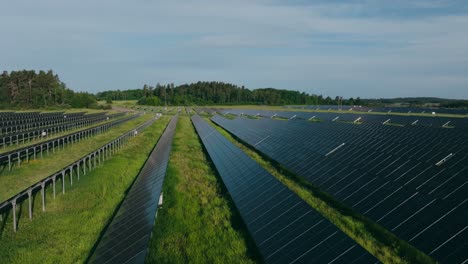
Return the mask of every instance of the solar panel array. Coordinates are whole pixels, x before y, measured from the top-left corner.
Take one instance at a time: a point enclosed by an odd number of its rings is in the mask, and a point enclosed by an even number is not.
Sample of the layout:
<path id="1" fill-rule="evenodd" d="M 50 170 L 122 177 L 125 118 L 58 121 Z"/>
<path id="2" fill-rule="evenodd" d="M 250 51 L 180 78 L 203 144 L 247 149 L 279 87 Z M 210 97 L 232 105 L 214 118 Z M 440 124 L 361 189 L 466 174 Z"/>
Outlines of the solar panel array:
<path id="1" fill-rule="evenodd" d="M 164 180 L 173 138 L 178 118 L 177 114 L 171 120 L 132 186 L 109 226 L 106 229 L 95 250 L 90 260 L 90 263 L 144 263 L 149 242 L 153 228 L 157 210 L 158 203 Z"/>
<path id="2" fill-rule="evenodd" d="M 66 144 L 75 142 L 85 137 L 88 137 L 106 131 L 112 127 L 131 120 L 141 116 L 141 114 L 135 114 L 103 124 L 98 125 L 81 130 L 77 132 L 67 134 L 63 136 L 53 138 L 49 140 L 39 142 L 39 143 L 29 145 L 25 147 L 17 148 L 13 150 L 5 152 L 0 154 L 0 167 L 3 166 L 7 167 L 11 170 L 11 165 L 15 160 L 20 162 L 23 160 L 29 161 L 30 158 L 35 159 L 37 154 L 41 154 L 42 157 L 42 151 L 49 151 L 51 148 L 53 152 L 57 148 L 64 147 Z"/>
<path id="3" fill-rule="evenodd" d="M 377 112 L 385 112 L 408 113 L 429 113 L 433 112 L 449 114 L 459 114 L 463 115 L 468 114 L 468 109 L 464 108 L 443 108 L 431 107 L 433 108 L 427 107 L 393 107 L 395 106 L 381 107 L 353 106 L 345 105 L 341 106 L 333 105 L 318 105 L 316 106 L 312 105 L 307 106 L 285 106 L 285 108 L 300 109 L 305 109 L 328 110 L 343 110 L 362 111 L 366 112 L 370 111 Z"/>
<path id="4" fill-rule="evenodd" d="M 218 110 L 219 113 L 224 114 L 228 113 L 236 115 L 245 115 L 267 117 L 281 117 L 287 119 L 302 119 L 306 120 L 313 119 L 320 119 L 326 121 L 341 121 L 352 122 L 357 121 L 367 123 L 376 123 L 380 124 L 387 123 L 406 125 L 428 126 L 439 127 L 445 126 L 461 128 L 468 128 L 468 117 L 451 117 L 429 116 L 406 116 L 390 114 L 378 114 L 358 113 L 360 114 L 343 112 L 338 113 L 318 112 L 290 111 L 272 111 L 262 110 L 240 109 L 225 109 L 223 110 Z"/>
<path id="5" fill-rule="evenodd" d="M 57 125 L 66 123 L 75 122 L 86 119 L 90 119 L 100 117 L 112 117 L 112 115 L 106 115 L 106 112 L 102 112 L 96 113 L 86 114 L 86 112 L 66 113 L 61 112 L 59 113 L 44 113 L 28 116 L 18 116 L 14 115 L 10 117 L 3 119 L 0 118 L 0 135 L 8 133 L 11 133 L 29 130 L 36 128 Z"/>
<path id="6" fill-rule="evenodd" d="M 212 120 L 255 148 L 283 165 L 291 171 L 302 176 L 310 182 L 362 214 L 373 220 L 435 259 L 443 263 L 465 263 L 468 259 L 468 134 L 465 129 L 450 129 L 410 126 L 400 127 L 365 124 L 360 125 L 334 122 L 313 123 L 299 120 L 286 121 L 269 119 L 256 120 L 241 118 L 230 120 L 215 116 Z"/>
<path id="7" fill-rule="evenodd" d="M 221 177 L 238 210 L 266 263 L 375 263 L 377 260 L 312 208 L 304 201 L 233 144 L 197 115 L 192 117 L 192 121 L 209 155 Z"/>
<path id="8" fill-rule="evenodd" d="M 34 121 L 27 122 L 21 125 L 16 125 L 8 127 L 5 127 L 5 130 L 1 129 L 4 133 L 0 135 L 0 146 L 4 147 L 8 145 L 24 143 L 37 139 L 43 138 L 45 136 L 50 136 L 51 134 L 79 128 L 100 122 L 101 122 L 124 115 L 123 113 L 108 115 L 104 115 L 104 113 L 99 113 L 97 114 L 83 115 L 74 117 L 62 116 L 65 121 L 58 122 L 57 120 L 50 122 L 52 123 L 46 122 L 47 125 L 42 126 L 43 122 L 38 121 L 37 123 Z"/>

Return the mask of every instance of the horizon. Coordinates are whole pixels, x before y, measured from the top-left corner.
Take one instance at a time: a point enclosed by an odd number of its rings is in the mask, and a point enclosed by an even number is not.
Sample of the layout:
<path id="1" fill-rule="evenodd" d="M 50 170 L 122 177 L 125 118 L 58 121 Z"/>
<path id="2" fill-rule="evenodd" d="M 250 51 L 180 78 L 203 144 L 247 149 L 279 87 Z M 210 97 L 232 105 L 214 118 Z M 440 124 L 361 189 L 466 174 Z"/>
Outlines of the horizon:
<path id="1" fill-rule="evenodd" d="M 52 69 L 70 89 L 95 93 L 108 90 L 139 89 L 146 83 L 154 86 L 157 82 L 180 84 L 209 80 L 231 83 L 251 89 L 266 88 L 285 89 L 332 97 L 338 96 L 368 99 L 420 97 L 432 97 L 444 99 L 468 99 L 468 37 L 464 33 L 468 24 L 468 3 L 459 0 L 447 1 L 312 1 L 266 1 L 260 0 L 235 2 L 204 0 L 196 3 L 156 1 L 118 2 L 112 1 L 65 3 L 55 0 L 10 2 L 0 12 L 0 20 L 4 26 L 0 31 L 4 39 L 0 44 L 1 69 L 10 71 L 24 69 L 41 70 Z"/>

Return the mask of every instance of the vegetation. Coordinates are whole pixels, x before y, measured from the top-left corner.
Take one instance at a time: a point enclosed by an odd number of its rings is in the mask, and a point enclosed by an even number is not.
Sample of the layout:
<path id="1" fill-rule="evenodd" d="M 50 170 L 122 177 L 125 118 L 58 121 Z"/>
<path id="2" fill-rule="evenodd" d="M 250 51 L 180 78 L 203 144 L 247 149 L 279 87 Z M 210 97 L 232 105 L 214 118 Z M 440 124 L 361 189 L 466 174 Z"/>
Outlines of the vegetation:
<path id="1" fill-rule="evenodd" d="M 147 262 L 152 263 L 251 263 L 259 261 L 259 255 L 254 251 L 255 247 L 251 240 L 235 207 L 220 180 L 211 168 L 207 158 L 204 154 L 202 146 L 188 116 L 180 116 L 176 131 L 167 173 L 163 187 L 164 199 L 163 207 L 159 209 L 149 251 Z"/>
<path id="2" fill-rule="evenodd" d="M 351 209 L 343 205 L 337 201 L 331 196 L 321 191 L 301 177 L 292 173 L 279 164 L 258 152 L 219 126 L 207 119 L 213 126 L 227 138 L 289 188 L 297 194 L 310 205 L 323 215 L 377 258 L 384 263 L 435 263 L 435 261 L 406 242 L 400 239 L 385 229 L 368 219 L 356 213 Z"/>
<path id="3" fill-rule="evenodd" d="M 27 204 L 22 206 L 18 232 L 14 233 L 12 229 L 12 217 L 10 212 L 5 221 L 0 221 L 0 259 L 2 263 L 83 263 L 89 255 L 92 248 L 98 239 L 102 230 L 111 218 L 117 205 L 123 200 L 126 191 L 138 173 L 168 122 L 169 117 L 163 117 L 146 129 L 138 136 L 130 140 L 123 149 L 114 155 L 101 166 L 82 177 L 79 182 L 75 182 L 73 187 L 67 187 L 67 193 L 63 195 L 59 194 L 57 198 L 53 201 L 51 188 L 48 188 L 46 212 L 42 214 L 40 198 L 36 198 L 34 205 L 34 216 L 32 221 L 27 220 Z"/>
<path id="4" fill-rule="evenodd" d="M 131 90 L 112 90 L 100 92 L 98 92 L 96 96 L 97 96 L 98 100 L 105 100 L 120 101 L 125 100 L 123 101 L 134 100 L 138 100 L 144 96 L 143 91 L 143 89 L 135 89 Z"/>
<path id="5" fill-rule="evenodd" d="M 184 84 L 176 87 L 174 84 L 162 85 L 158 83 L 154 87 L 146 84 L 142 89 L 138 89 L 122 91 L 107 91 L 98 93 L 97 97 L 102 100 L 109 98 L 113 100 L 123 100 L 138 99 L 138 104 L 145 105 L 207 105 L 218 104 L 222 105 L 241 104 L 261 104 L 274 105 L 297 104 L 335 104 L 339 101 L 345 103 L 339 96 L 334 99 L 327 97 L 325 98 L 320 95 L 310 95 L 303 92 L 288 90 L 269 88 L 264 88 L 251 90 L 244 87 L 222 82 L 199 82 L 190 84 Z M 354 99 L 352 103 L 356 103 Z"/>
<path id="6" fill-rule="evenodd" d="M 20 71 L 13 71 L 9 73 L 5 70 L 0 76 L 0 108 L 29 108 L 27 109 L 37 108 L 60 107 L 67 108 L 71 107 L 78 108 L 98 108 L 94 95 L 82 92 L 76 93 L 66 87 L 65 83 L 61 82 L 58 76 L 50 70 L 46 72 L 42 71 L 37 72 L 30 70 L 24 70 Z"/>
<path id="7" fill-rule="evenodd" d="M 12 163 L 15 167 L 10 171 L 4 167 L 0 174 L 0 201 L 4 201 L 13 195 L 40 180 L 58 171 L 64 167 L 92 151 L 140 124 L 150 119 L 154 115 L 149 114 L 129 121 L 114 127 L 110 130 L 101 134 L 97 135 L 74 144 L 67 144 L 64 149 L 56 148 L 55 153 L 50 150 L 48 156 L 46 151 L 41 159 L 39 153 L 36 160 L 30 160 L 29 163 L 24 162 L 18 167 L 17 163 Z"/>

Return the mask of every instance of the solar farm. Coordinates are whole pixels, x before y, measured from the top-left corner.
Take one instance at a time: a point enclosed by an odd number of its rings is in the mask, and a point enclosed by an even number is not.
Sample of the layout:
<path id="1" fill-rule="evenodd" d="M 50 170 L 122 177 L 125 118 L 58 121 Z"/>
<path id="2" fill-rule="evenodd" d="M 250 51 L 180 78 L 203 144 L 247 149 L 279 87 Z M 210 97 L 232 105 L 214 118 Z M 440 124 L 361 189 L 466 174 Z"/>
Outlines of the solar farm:
<path id="1" fill-rule="evenodd" d="M 245 106 L 179 106 L 157 107 L 129 104 L 111 110 L 0 112 L 0 263 L 461 263 L 468 263 L 468 110 L 398 107 L 283 106 L 279 107 Z"/>

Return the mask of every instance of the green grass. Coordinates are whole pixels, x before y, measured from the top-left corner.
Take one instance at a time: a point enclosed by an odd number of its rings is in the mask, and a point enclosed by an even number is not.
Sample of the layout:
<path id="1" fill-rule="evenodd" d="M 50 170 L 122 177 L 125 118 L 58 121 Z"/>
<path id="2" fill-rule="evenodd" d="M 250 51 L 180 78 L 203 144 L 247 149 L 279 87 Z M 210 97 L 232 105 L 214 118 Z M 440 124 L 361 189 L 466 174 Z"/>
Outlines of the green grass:
<path id="1" fill-rule="evenodd" d="M 11 212 L 6 221 L 0 221 L 0 263 L 83 263 L 89 255 L 92 248 L 98 239 L 104 227 L 110 220 L 117 206 L 123 199 L 126 191 L 138 173 L 168 122 L 169 117 L 163 117 L 136 137 L 131 139 L 123 148 L 110 159 L 105 161 L 102 166 L 81 177 L 80 182 L 74 182 L 73 188 L 68 185 L 66 195 L 59 194 L 54 201 L 49 187 L 47 194 L 47 205 L 45 213 L 41 212 L 41 203 L 39 195 L 35 202 L 35 213 L 32 221 L 27 220 L 27 203 L 24 203 L 19 224 L 19 229 L 17 233 L 12 231 Z"/>
<path id="2" fill-rule="evenodd" d="M 323 120 L 318 118 L 313 118 L 309 119 L 306 121 L 310 122 L 314 123 L 323 122 Z"/>
<path id="3" fill-rule="evenodd" d="M 401 124 L 388 122 L 386 123 L 384 124 L 386 125 L 393 126 L 402 127 L 406 126 Z"/>
<path id="4" fill-rule="evenodd" d="M 215 173 L 203 151 L 202 146 L 189 118 L 181 115 L 176 131 L 167 173 L 163 187 L 164 199 L 163 207 L 159 209 L 150 247 L 150 252 L 147 259 L 147 263 L 251 263 L 260 262 L 258 253 L 243 224 L 239 215 L 219 178 Z"/>
<path id="5" fill-rule="evenodd" d="M 92 151 L 133 128 L 153 117 L 153 115 L 148 114 L 118 125 L 106 132 L 83 140 L 77 143 L 71 144 L 67 144 L 64 149 L 56 149 L 54 154 L 51 149 L 48 156 L 46 151 L 42 154 L 44 155 L 41 159 L 40 154 L 36 154 L 37 158 L 36 160 L 25 161 L 18 167 L 17 162 L 13 163 L 14 166 L 11 171 L 8 171 L 8 167 L 4 167 L 0 174 L 0 201 L 4 201 L 13 195 L 40 180 L 54 173 Z"/>
<path id="6" fill-rule="evenodd" d="M 274 117 L 271 118 L 273 119 L 282 121 L 286 121 L 290 119 L 288 118 L 278 116 L 274 116 Z"/>
<path id="7" fill-rule="evenodd" d="M 360 125 L 364 123 L 359 121 L 357 122 L 351 121 L 339 120 L 339 119 L 333 122 L 345 123 L 350 124 Z"/>
<path id="8" fill-rule="evenodd" d="M 222 116 L 227 119 L 232 119 L 230 120 L 237 118 L 237 115 L 231 114 L 226 114 L 222 115 Z"/>
<path id="9" fill-rule="evenodd" d="M 137 105 L 137 100 L 115 100 L 111 102 L 113 106 L 124 107 L 129 107 Z"/>
<path id="10" fill-rule="evenodd" d="M 377 224 L 338 202 L 331 196 L 321 191 L 301 177 L 292 173 L 282 166 L 253 149 L 249 145 L 234 137 L 226 130 L 207 119 L 216 129 L 279 180 L 290 189 L 300 196 L 304 200 L 362 246 L 373 255 L 384 263 L 434 263 L 436 262 L 426 255 Z"/>

